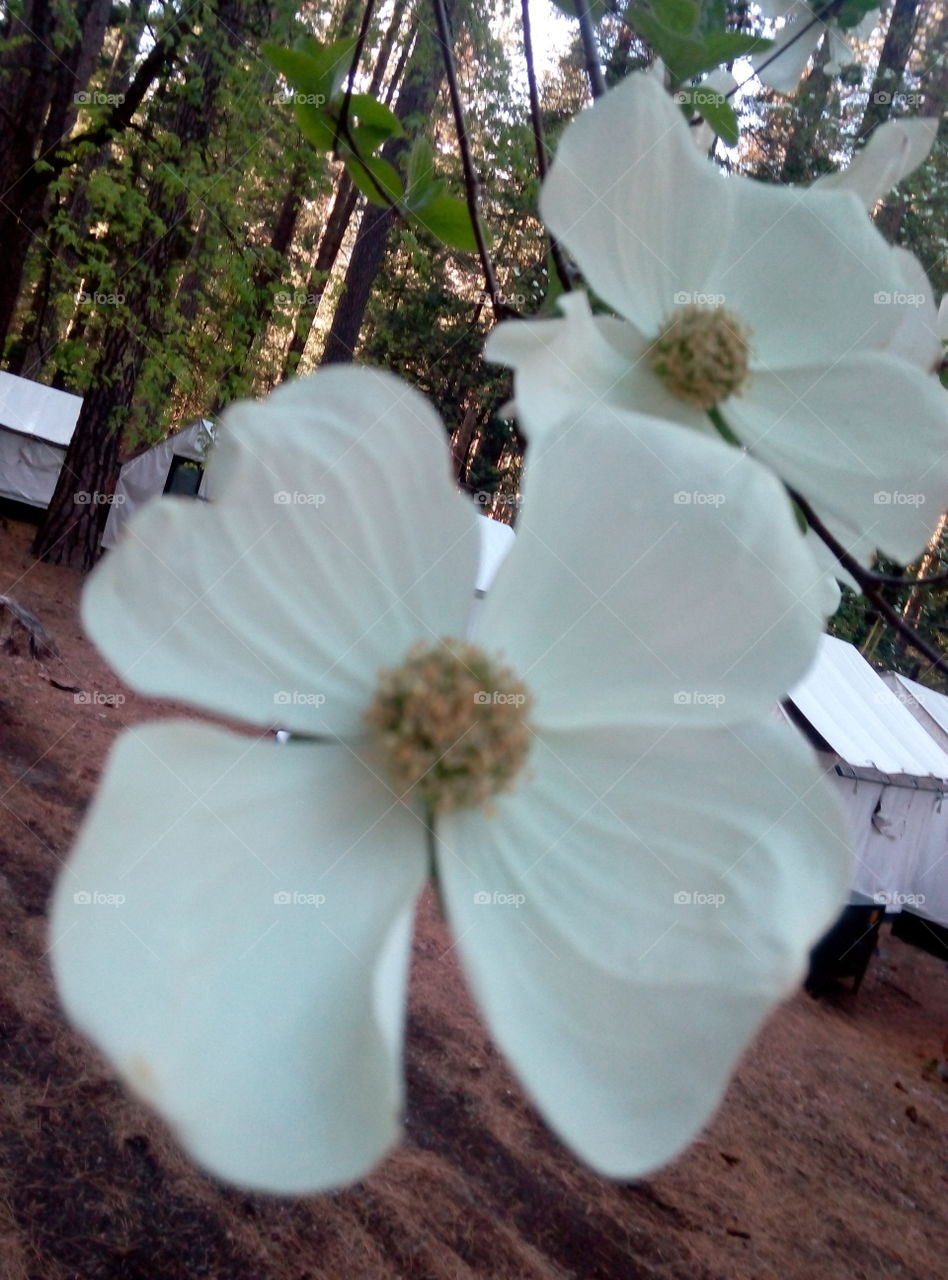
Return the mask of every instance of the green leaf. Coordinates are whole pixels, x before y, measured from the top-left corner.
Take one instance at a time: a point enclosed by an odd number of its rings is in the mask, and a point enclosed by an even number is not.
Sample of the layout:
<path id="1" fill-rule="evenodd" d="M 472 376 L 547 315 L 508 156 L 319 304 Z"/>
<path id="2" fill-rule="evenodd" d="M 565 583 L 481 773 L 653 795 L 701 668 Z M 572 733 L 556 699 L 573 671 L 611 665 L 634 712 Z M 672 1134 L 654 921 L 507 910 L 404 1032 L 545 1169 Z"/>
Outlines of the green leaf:
<path id="1" fill-rule="evenodd" d="M 651 0 L 651 6 L 658 21 L 666 28 L 681 35 L 688 35 L 693 32 L 697 24 L 700 5 L 694 0 Z"/>
<path id="2" fill-rule="evenodd" d="M 335 100 L 348 76 L 356 43 L 355 39 L 349 37 L 332 42 L 325 46 L 312 37 L 307 37 L 300 43 L 318 65 L 321 72 L 326 78 L 329 85 L 329 101 Z"/>
<path id="3" fill-rule="evenodd" d="M 468 207 L 465 201 L 446 194 L 438 194 L 422 210 L 411 214 L 412 219 L 449 247 L 462 251 L 473 252 L 477 251 L 477 242 Z"/>
<path id="4" fill-rule="evenodd" d="M 738 32 L 714 32 L 700 39 L 683 35 L 670 29 L 656 18 L 652 13 L 634 4 L 628 11 L 627 19 L 637 32 L 654 50 L 665 63 L 675 80 L 680 82 L 691 79 L 737 57 L 766 50 L 774 42 Z"/>
<path id="5" fill-rule="evenodd" d="M 307 95 L 317 95 L 322 98 L 324 103 L 330 99 L 330 83 L 318 62 L 307 54 L 297 49 L 285 49 L 267 42 L 260 47 L 269 62 L 287 81 L 296 90 Z"/>
<path id="6" fill-rule="evenodd" d="M 739 57 L 761 53 L 772 47 L 774 41 L 739 32 L 720 32 L 706 37 L 704 43 L 705 54 L 710 60 L 701 70 L 707 70 Z"/>
<path id="7" fill-rule="evenodd" d="M 366 94 L 353 94 L 349 101 L 349 118 L 356 118 L 361 127 L 369 127 L 380 132 L 384 138 L 403 136 L 404 132 L 401 122 L 389 107 Z"/>
<path id="8" fill-rule="evenodd" d="M 845 0 L 835 17 L 835 21 L 842 29 L 850 29 L 858 26 L 867 15 L 874 9 L 878 8 L 878 0 Z"/>
<path id="9" fill-rule="evenodd" d="M 714 131 L 728 146 L 735 146 L 739 139 L 739 127 L 736 113 L 723 94 L 706 87 L 700 86 L 678 91 L 675 96 L 676 101 L 687 107 L 689 116 L 698 113 Z"/>
<path id="10" fill-rule="evenodd" d="M 415 207 L 433 194 L 433 190 L 435 186 L 434 155 L 430 141 L 423 135 L 416 138 L 409 155 L 406 172 L 407 188 L 407 197 L 411 206 Z"/>
<path id="11" fill-rule="evenodd" d="M 345 165 L 351 179 L 360 192 L 365 195 L 369 202 L 380 207 L 387 207 L 400 204 L 403 196 L 403 187 L 401 179 L 393 166 L 380 157 L 372 156 L 357 158 L 351 152 L 346 155 Z"/>
<path id="12" fill-rule="evenodd" d="M 304 103 L 298 103 L 295 108 L 295 116 L 300 131 L 317 150 L 328 151 L 333 149 L 335 142 L 335 125 L 333 120 L 324 109 Z"/>

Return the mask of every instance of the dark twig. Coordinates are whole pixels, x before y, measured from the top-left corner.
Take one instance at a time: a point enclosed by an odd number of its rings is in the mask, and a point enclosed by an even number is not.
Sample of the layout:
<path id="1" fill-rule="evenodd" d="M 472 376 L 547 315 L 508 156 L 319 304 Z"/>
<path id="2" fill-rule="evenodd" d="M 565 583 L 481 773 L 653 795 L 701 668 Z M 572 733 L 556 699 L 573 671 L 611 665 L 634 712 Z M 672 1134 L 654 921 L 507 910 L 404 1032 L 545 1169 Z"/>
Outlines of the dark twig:
<path id="1" fill-rule="evenodd" d="M 529 7 L 529 0 L 521 0 L 524 52 L 527 72 L 532 126 L 536 149 L 538 170 L 541 181 L 545 179 L 548 169 L 548 156 L 534 62 Z M 557 240 L 548 232 L 552 259 L 563 290 L 568 293 L 572 288 L 571 272 Z"/>
<path id="2" fill-rule="evenodd" d="M 775 61 L 817 24 L 823 24 L 825 19 L 834 15 L 841 6 L 841 0 L 830 0 L 830 2 L 819 7 L 808 21 L 801 23 L 789 40 L 778 50 L 768 55 L 752 73 L 741 82 L 724 94 L 725 99 L 729 99 Z"/>
<path id="3" fill-rule="evenodd" d="M 339 117 L 336 123 L 333 141 L 333 153 L 338 159 L 338 146 L 340 127 L 344 125 L 347 135 L 351 99 L 353 92 L 355 78 L 366 41 L 370 23 L 374 8 L 375 0 L 367 0 L 351 61 L 347 79 L 345 93 Z"/>
<path id="4" fill-rule="evenodd" d="M 493 312 L 498 321 L 514 313 L 502 301 L 479 213 L 479 185 L 472 158 L 457 78 L 449 26 L 443 0 L 433 0 L 437 31 L 451 102 L 464 176 L 465 194 L 486 286 L 491 298 Z"/>
<path id="5" fill-rule="evenodd" d="M 920 587 L 930 587 L 948 585 L 948 572 L 944 572 L 928 577 L 907 577 L 903 575 L 890 575 L 871 570 L 865 570 L 874 583 L 880 586 L 905 587 L 911 588 Z"/>
<path id="6" fill-rule="evenodd" d="M 872 572 L 865 569 L 845 548 L 828 529 L 805 498 L 793 489 L 788 487 L 789 494 L 813 531 L 833 553 L 841 565 L 858 584 L 862 592 L 880 614 L 906 642 L 941 672 L 948 675 L 948 660 L 933 647 L 913 628 L 907 624 L 895 608 L 882 597 L 879 584 Z"/>
<path id="7" fill-rule="evenodd" d="M 599 57 L 599 52 L 596 41 L 595 28 L 587 0 L 575 0 L 575 4 L 584 54 L 586 70 L 593 99 L 597 99 L 605 95 L 607 88 Z"/>

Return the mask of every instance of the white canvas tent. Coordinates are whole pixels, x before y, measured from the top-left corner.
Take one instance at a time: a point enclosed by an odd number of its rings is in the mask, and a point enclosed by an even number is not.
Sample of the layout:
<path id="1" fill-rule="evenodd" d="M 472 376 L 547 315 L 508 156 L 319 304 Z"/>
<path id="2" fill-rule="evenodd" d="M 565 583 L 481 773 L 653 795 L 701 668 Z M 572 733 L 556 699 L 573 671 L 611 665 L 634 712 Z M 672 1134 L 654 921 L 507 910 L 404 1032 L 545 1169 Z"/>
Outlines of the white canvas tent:
<path id="1" fill-rule="evenodd" d="M 913 913 L 928 921 L 948 927 L 948 795 L 934 812 L 928 838 L 921 843 L 915 871 L 914 884 L 919 897 L 925 899 L 911 908 Z M 948 752 L 948 697 L 899 674 L 889 672 L 881 677 L 909 713 L 943 751 Z"/>
<path id="2" fill-rule="evenodd" d="M 856 862 L 852 889 L 864 898 L 882 903 L 894 914 L 904 907 L 948 927 L 948 755 L 851 644 L 825 635 L 815 665 L 788 697 L 817 740 L 820 755 L 850 822 Z"/>
<path id="3" fill-rule="evenodd" d="M 83 402 L 80 397 L 0 371 L 0 497 L 43 509 L 50 503 Z M 125 521 L 145 500 L 165 492 L 170 480 L 173 484 L 180 461 L 202 463 L 214 432 L 210 422 L 201 419 L 128 461 L 123 467 L 111 503 L 102 545 L 113 546 Z M 197 493 L 205 497 L 203 475 Z"/>
<path id="4" fill-rule="evenodd" d="M 0 497 L 42 508 L 47 506 L 54 490 L 68 444 L 71 439 L 82 404 L 80 397 L 0 371 Z"/>
<path id="5" fill-rule="evenodd" d="M 179 460 L 203 465 L 209 447 L 213 439 L 213 425 L 207 420 L 201 419 L 123 464 L 101 544 L 107 548 L 114 546 L 125 522 L 145 501 L 166 491 L 170 482 L 173 490 Z M 206 497 L 206 475 L 202 471 L 196 492 L 199 497 Z"/>

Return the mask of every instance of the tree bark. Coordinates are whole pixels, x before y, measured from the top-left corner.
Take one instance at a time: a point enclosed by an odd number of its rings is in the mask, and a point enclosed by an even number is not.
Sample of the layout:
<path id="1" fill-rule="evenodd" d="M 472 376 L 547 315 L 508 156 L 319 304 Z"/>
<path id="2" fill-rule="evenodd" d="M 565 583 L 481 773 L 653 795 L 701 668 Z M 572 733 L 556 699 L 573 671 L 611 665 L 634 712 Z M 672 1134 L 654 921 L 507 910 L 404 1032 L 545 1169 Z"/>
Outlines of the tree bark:
<path id="1" fill-rule="evenodd" d="M 131 415 L 141 371 L 147 355 L 147 335 L 158 325 L 172 286 L 172 268 L 186 253 L 192 238 L 187 223 L 188 191 L 159 167 L 150 186 L 151 203 L 165 230 L 156 239 L 150 231 L 132 257 L 133 266 L 124 276 L 123 283 L 132 324 L 112 324 L 107 330 L 90 389 L 86 395 L 54 494 L 34 543 L 34 553 L 43 559 L 87 569 L 94 563 L 107 516 L 108 496 L 114 489 L 118 471 L 120 430 Z M 191 74 L 172 113 L 171 131 L 179 141 L 182 152 L 206 145 L 214 130 L 218 94 L 244 30 L 247 0 L 221 0 L 212 14 L 218 20 L 202 24 L 198 44 L 188 65 Z M 77 495 L 85 493 L 99 496 L 76 502 Z"/>
<path id="2" fill-rule="evenodd" d="M 333 317 L 321 364 L 347 363 L 353 359 L 371 290 L 384 256 L 389 233 L 398 218 L 393 210 L 372 205 L 366 208 L 347 270 L 342 294 Z M 431 27 L 424 26 L 417 38 L 395 109 L 396 115 L 403 121 L 415 116 L 426 119 L 431 113 L 443 80 L 443 68 L 436 56 L 437 45 Z M 396 138 L 386 143 L 380 154 L 393 165 L 409 145 L 407 138 Z M 451 5 L 448 19 L 453 19 L 457 6 Z"/>
<path id="3" fill-rule="evenodd" d="M 891 115 L 893 102 L 901 90 L 905 68 L 912 49 L 918 17 L 919 0 L 895 0 L 879 62 L 870 91 L 867 106 L 860 126 L 859 137 L 865 139 Z"/>
<path id="4" fill-rule="evenodd" d="M 37 160 L 46 159 L 68 135 L 76 120 L 80 106 L 79 97 L 86 90 L 104 41 L 112 0 L 74 0 L 77 34 L 72 44 L 63 47 L 64 22 L 49 0 L 27 0 L 23 18 L 11 20 L 11 44 L 0 56 L 0 169 L 4 179 L 3 197 L 0 201 L 0 242 L 4 248 L 4 268 L 0 276 L 0 346 L 8 334 L 18 302 L 26 259 L 35 236 L 48 226 L 47 192 L 55 173 L 37 167 Z"/>
<path id="5" fill-rule="evenodd" d="M 340 176 L 332 206 L 311 267 L 305 291 L 306 301 L 296 317 L 294 332 L 284 358 L 283 377 L 287 378 L 295 374 L 311 331 L 329 279 L 357 205 L 358 192 L 344 171 Z M 384 79 L 408 0 L 396 0 L 388 27 L 379 50 L 368 91 L 372 95 L 377 94 Z M 400 59 L 388 87 L 386 102 L 390 102 L 401 81 L 405 66 L 405 59 Z M 405 50 L 412 41 L 410 36 Z"/>

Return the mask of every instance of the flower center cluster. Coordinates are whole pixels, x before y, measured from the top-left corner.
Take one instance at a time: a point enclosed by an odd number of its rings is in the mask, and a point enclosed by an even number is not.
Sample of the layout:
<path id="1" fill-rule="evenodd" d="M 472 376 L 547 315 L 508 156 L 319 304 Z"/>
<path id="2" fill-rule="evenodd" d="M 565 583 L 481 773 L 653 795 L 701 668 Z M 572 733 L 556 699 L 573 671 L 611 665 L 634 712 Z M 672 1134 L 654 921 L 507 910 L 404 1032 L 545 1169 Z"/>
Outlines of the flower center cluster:
<path id="1" fill-rule="evenodd" d="M 708 410 L 729 396 L 740 392 L 746 382 L 748 373 L 749 331 L 732 312 L 722 306 L 706 307 L 690 304 L 678 308 L 653 343 L 648 354 L 648 363 L 672 394 L 701 410 Z"/>
<path id="2" fill-rule="evenodd" d="M 531 699 L 511 669 L 494 663 L 476 646 L 444 638 L 431 647 L 423 642 L 413 646 L 402 666 L 380 672 L 376 695 L 364 715 L 383 754 L 390 782 L 401 797 L 410 792 L 434 813 L 483 805 L 492 795 L 508 789 L 526 759 L 531 738 L 527 718 Z"/>

